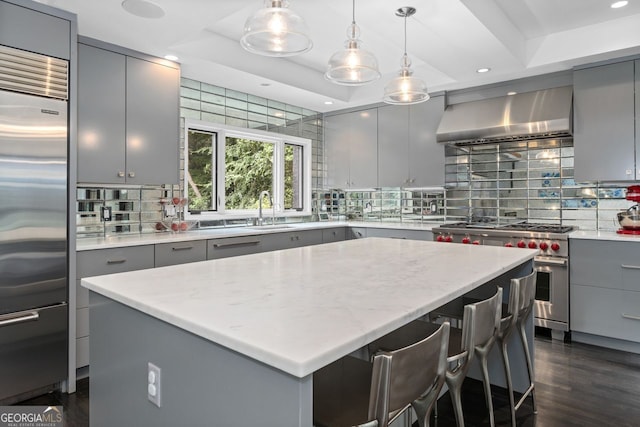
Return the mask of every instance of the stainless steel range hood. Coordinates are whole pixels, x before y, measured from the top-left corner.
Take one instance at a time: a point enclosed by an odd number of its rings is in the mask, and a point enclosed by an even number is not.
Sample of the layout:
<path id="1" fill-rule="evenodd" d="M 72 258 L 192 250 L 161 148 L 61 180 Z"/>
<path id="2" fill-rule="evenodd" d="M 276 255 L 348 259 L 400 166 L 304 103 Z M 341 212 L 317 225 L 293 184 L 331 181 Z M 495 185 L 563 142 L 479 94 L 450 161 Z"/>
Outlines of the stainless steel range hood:
<path id="1" fill-rule="evenodd" d="M 447 106 L 437 132 L 437 142 L 460 145 L 491 143 L 510 141 L 570 137 L 572 133 L 572 86 L 561 87 L 484 100 L 463 103 Z"/>

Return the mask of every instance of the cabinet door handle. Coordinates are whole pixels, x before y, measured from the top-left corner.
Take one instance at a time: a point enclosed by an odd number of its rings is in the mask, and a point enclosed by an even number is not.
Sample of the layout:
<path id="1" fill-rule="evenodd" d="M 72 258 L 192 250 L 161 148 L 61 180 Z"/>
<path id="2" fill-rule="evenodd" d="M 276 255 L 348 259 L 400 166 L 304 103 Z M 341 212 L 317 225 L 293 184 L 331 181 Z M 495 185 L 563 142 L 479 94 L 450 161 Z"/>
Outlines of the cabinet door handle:
<path id="1" fill-rule="evenodd" d="M 624 313 L 621 314 L 622 317 L 627 319 L 636 320 L 640 321 L 640 316 L 632 315 Z"/>
<path id="2" fill-rule="evenodd" d="M 121 177 L 125 177 L 125 173 L 122 171 L 118 171 L 117 174 L 117 176 L 123 178 Z"/>
<path id="3" fill-rule="evenodd" d="M 622 264 L 621 267 L 627 269 L 629 269 L 640 270 L 640 266 L 630 265 L 626 265 Z"/>
<path id="4" fill-rule="evenodd" d="M 126 259 L 118 259 L 114 260 L 107 260 L 107 264 L 111 265 L 116 264 L 121 264 L 126 262 Z"/>
<path id="5" fill-rule="evenodd" d="M 31 313 L 24 315 L 16 317 L 9 317 L 3 319 L 0 315 L 0 327 L 4 326 L 8 326 L 14 324 L 21 323 L 29 321 L 38 320 L 39 318 L 39 312 L 31 312 Z"/>
<path id="6" fill-rule="evenodd" d="M 250 245 L 252 245 L 260 243 L 260 240 L 253 240 L 249 241 L 240 242 L 224 243 L 215 243 L 213 244 L 214 248 L 221 248 L 237 246 Z"/>
<path id="7" fill-rule="evenodd" d="M 187 246 L 183 247 L 172 247 L 172 251 L 179 251 L 190 250 L 194 248 L 191 246 Z"/>

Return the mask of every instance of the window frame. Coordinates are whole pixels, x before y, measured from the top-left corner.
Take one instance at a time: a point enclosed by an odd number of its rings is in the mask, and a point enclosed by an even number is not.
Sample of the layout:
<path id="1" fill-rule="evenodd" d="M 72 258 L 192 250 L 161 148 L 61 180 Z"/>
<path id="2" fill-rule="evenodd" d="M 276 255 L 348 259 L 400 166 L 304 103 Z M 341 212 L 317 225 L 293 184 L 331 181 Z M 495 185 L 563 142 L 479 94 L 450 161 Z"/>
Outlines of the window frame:
<path id="1" fill-rule="evenodd" d="M 259 209 L 249 209 L 235 210 L 227 209 L 225 205 L 225 181 L 226 165 L 224 161 L 227 136 L 254 140 L 274 144 L 274 154 L 273 181 L 274 194 L 271 195 L 276 205 L 275 215 L 281 217 L 306 216 L 311 215 L 312 143 L 310 139 L 249 128 L 243 128 L 187 118 L 184 125 L 184 164 L 183 193 L 184 197 L 188 197 L 188 183 L 189 153 L 188 136 L 190 130 L 214 133 L 217 141 L 215 155 L 218 164 L 211 166 L 216 172 L 212 177 L 215 181 L 217 198 L 215 202 L 217 211 L 202 211 L 198 214 L 191 214 L 189 210 L 185 210 L 185 218 L 195 220 L 235 219 L 253 217 L 257 217 Z M 303 147 L 302 164 L 303 171 L 302 175 L 303 205 L 302 210 L 284 209 L 285 183 L 285 144 L 298 145 Z M 271 209 L 267 209 L 266 217 L 271 214 Z"/>

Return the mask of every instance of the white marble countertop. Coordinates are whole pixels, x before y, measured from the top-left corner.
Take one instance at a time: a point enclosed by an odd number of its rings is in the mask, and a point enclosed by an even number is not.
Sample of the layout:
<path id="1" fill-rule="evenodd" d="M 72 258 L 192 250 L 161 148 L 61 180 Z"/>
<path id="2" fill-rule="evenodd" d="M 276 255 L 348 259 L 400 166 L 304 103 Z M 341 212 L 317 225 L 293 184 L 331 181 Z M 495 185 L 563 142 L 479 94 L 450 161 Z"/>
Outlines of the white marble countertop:
<path id="1" fill-rule="evenodd" d="M 536 250 L 513 250 L 494 246 L 444 245 L 432 242 L 395 239 L 368 238 L 187 264 L 82 279 L 82 285 L 93 291 L 288 373 L 301 378 L 420 316 L 534 257 Z"/>
<path id="2" fill-rule="evenodd" d="M 614 231 L 596 231 L 578 230 L 569 234 L 569 239 L 601 240 L 615 241 L 636 242 L 640 243 L 640 235 L 619 234 Z"/>
<path id="3" fill-rule="evenodd" d="M 76 241 L 76 251 L 81 251 L 156 244 L 221 238 L 288 232 L 299 230 L 317 229 L 349 226 L 356 227 L 385 228 L 420 230 L 429 231 L 434 227 L 441 225 L 441 223 L 426 223 L 422 224 L 402 223 L 358 222 L 336 221 L 321 222 L 290 223 L 282 224 L 289 227 L 272 229 L 267 228 L 261 229 L 245 227 L 206 228 L 185 232 L 164 232 L 96 238 L 81 238 Z"/>

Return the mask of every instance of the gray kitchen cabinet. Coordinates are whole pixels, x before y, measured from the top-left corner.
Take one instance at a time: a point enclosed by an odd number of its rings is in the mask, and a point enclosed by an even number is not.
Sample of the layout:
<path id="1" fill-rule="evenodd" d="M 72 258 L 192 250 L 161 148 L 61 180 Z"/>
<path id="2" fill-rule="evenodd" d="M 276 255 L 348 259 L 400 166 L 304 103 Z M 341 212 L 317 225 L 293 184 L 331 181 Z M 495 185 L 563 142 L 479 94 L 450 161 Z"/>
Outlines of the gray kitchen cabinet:
<path id="1" fill-rule="evenodd" d="M 346 113 L 325 117 L 324 121 L 325 143 L 327 167 L 327 184 L 333 188 L 357 188 L 376 187 L 378 178 L 377 171 L 377 108 Z"/>
<path id="2" fill-rule="evenodd" d="M 155 267 L 159 267 L 187 263 L 192 262 L 203 261 L 207 259 L 207 242 L 204 240 L 194 240 L 196 241 L 191 241 L 157 244 L 155 246 Z"/>
<path id="3" fill-rule="evenodd" d="M 207 259 L 209 260 L 249 254 L 263 252 L 263 236 L 257 235 L 253 235 L 249 236 L 245 236 L 213 239 L 207 240 Z"/>
<path id="4" fill-rule="evenodd" d="M 81 286 L 81 279 L 86 277 L 145 269 L 154 267 L 154 245 L 149 245 L 141 246 L 83 251 L 77 252 L 76 277 L 76 369 L 89 365 L 89 291 Z"/>
<path id="5" fill-rule="evenodd" d="M 177 184 L 179 180 L 179 94 L 180 76 L 179 67 L 148 57 L 134 57 L 117 51 L 118 47 L 99 43 L 100 47 L 79 42 L 78 64 L 78 182 L 85 183 L 144 184 Z"/>
<path id="6" fill-rule="evenodd" d="M 409 164 L 408 168 L 409 174 L 409 183 L 411 187 L 438 186 L 444 185 L 445 174 L 444 169 L 445 160 L 443 144 L 438 144 L 436 140 L 436 132 L 445 108 L 445 96 L 436 96 L 423 103 L 411 105 L 409 109 L 409 150 L 408 154 Z"/>
<path id="7" fill-rule="evenodd" d="M 53 57 L 70 60 L 71 20 L 61 18 L 29 8 L 9 3 L 0 1 L 0 44 Z"/>
<path id="8" fill-rule="evenodd" d="M 640 163 L 636 162 L 635 117 L 635 108 L 640 108 L 635 102 L 634 87 L 635 67 L 639 62 L 628 61 L 574 71 L 574 175 L 576 181 L 612 181 L 640 179 Z"/>
<path id="9" fill-rule="evenodd" d="M 318 230 L 302 230 L 279 233 L 275 233 L 263 235 L 264 251 L 270 251 L 294 248 L 299 247 L 320 244 L 323 242 L 323 235 L 322 230 L 316 229 Z"/>
<path id="10" fill-rule="evenodd" d="M 346 233 L 347 227 L 338 227 L 336 228 L 322 229 L 322 243 L 329 243 L 338 241 L 342 241 L 346 240 Z"/>
<path id="11" fill-rule="evenodd" d="M 378 108 L 378 173 L 379 177 L 378 186 L 383 187 L 418 187 L 444 185 L 444 145 L 436 143 L 436 131 L 444 110 L 444 95 L 432 98 L 426 102 L 409 106 L 386 106 Z"/>
<path id="12" fill-rule="evenodd" d="M 640 246 L 635 242 L 570 239 L 570 260 L 571 330 L 579 333 L 640 343 Z M 575 340 L 580 340 L 579 335 Z"/>
<path id="13" fill-rule="evenodd" d="M 401 239 L 416 240 L 433 241 L 433 236 L 432 232 L 425 230 L 418 230 L 396 229 L 372 228 L 367 228 L 367 237 L 379 237 Z"/>
<path id="14" fill-rule="evenodd" d="M 79 182 L 112 183 L 126 183 L 124 162 L 126 151 L 125 147 L 126 133 L 125 125 L 126 121 L 125 107 L 126 93 L 126 56 L 84 44 L 78 44 L 78 154 L 77 173 Z"/>
<path id="15" fill-rule="evenodd" d="M 128 184 L 179 184 L 179 100 L 180 74 L 177 68 L 127 56 L 127 95 L 126 110 L 127 114 L 126 127 L 126 167 Z"/>
<path id="16" fill-rule="evenodd" d="M 371 237 L 379 237 L 403 239 L 431 241 L 433 240 L 433 232 L 426 230 L 417 230 L 401 229 L 389 228 L 367 227 L 350 227 L 349 230 L 350 231 L 349 235 L 351 239 Z"/>
<path id="17" fill-rule="evenodd" d="M 409 106 L 390 105 L 378 108 L 378 169 L 379 187 L 404 187 L 410 184 L 409 171 Z"/>

